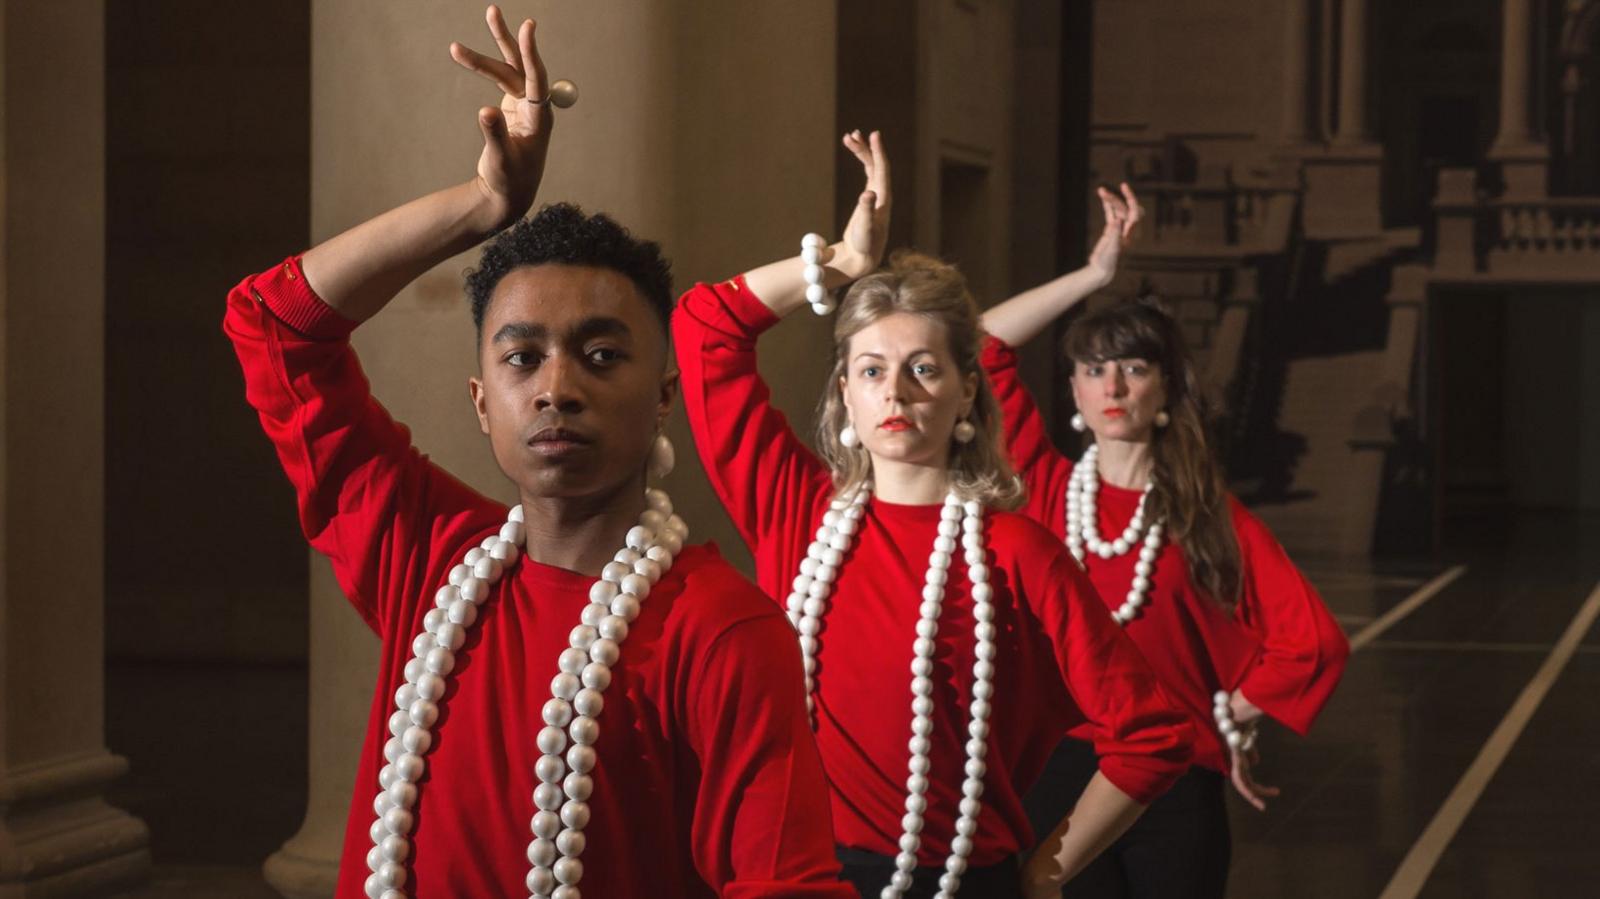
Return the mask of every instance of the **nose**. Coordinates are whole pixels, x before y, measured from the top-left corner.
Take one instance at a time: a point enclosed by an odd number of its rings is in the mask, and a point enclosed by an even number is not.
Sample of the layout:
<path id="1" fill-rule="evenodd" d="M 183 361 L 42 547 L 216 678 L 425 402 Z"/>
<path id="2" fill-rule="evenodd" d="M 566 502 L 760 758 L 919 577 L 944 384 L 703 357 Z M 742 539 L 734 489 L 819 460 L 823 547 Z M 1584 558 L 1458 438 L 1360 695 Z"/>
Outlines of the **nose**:
<path id="1" fill-rule="evenodd" d="M 534 404 L 537 411 L 552 410 L 569 413 L 583 410 L 584 404 L 578 386 L 579 373 L 576 369 L 578 362 L 565 353 L 556 353 L 547 358 L 539 367 L 535 382 Z"/>
<path id="2" fill-rule="evenodd" d="M 912 395 L 914 381 L 907 372 L 898 369 L 888 383 L 887 399 L 891 402 L 904 404 Z"/>
<path id="3" fill-rule="evenodd" d="M 1123 397 L 1127 392 L 1127 384 L 1126 379 L 1120 367 L 1112 366 L 1102 382 L 1107 397 L 1113 399 Z"/>

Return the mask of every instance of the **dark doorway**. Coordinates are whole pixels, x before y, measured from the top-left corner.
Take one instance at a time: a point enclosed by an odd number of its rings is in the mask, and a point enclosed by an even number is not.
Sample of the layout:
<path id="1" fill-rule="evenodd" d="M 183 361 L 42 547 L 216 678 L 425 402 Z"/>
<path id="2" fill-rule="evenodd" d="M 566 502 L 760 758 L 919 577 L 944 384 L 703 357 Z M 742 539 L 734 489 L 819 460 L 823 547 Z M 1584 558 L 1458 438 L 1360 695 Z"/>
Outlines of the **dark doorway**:
<path id="1" fill-rule="evenodd" d="M 175 0 L 106 4 L 106 557 L 106 738 L 111 750 L 130 758 L 131 770 L 109 797 L 149 823 L 157 866 L 233 864 L 255 867 L 300 826 L 306 786 L 307 551 L 298 539 L 293 495 L 245 399 L 237 362 L 220 329 L 225 297 L 237 280 L 305 247 L 309 228 L 310 7 L 307 1 L 241 5 Z"/>

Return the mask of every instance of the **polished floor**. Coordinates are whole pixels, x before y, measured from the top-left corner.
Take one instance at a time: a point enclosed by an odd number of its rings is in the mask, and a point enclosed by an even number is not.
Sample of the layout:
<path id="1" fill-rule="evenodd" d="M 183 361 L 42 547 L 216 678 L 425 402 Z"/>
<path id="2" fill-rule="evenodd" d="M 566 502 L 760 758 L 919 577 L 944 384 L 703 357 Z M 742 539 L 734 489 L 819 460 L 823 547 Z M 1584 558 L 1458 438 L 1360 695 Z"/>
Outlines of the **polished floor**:
<path id="1" fill-rule="evenodd" d="M 1507 716 L 1600 584 L 1600 516 L 1524 513 L 1512 517 L 1490 516 L 1452 521 L 1448 544 L 1459 548 L 1434 566 L 1306 567 L 1353 638 L 1454 565 L 1465 566 L 1462 574 L 1353 653 L 1343 683 L 1308 740 L 1277 731 L 1267 743 L 1261 779 L 1282 787 L 1285 794 L 1263 815 L 1236 801 L 1231 814 L 1236 841 L 1230 897 L 1510 897 L 1587 894 L 1600 880 L 1600 860 L 1590 829 L 1600 823 L 1600 720 L 1594 715 L 1600 687 L 1600 627 L 1584 627 L 1580 642 L 1475 800 L 1460 810 L 1458 828 L 1443 837 L 1431 869 L 1405 883 L 1391 881 L 1453 793 Z"/>
<path id="2" fill-rule="evenodd" d="M 1583 608 L 1600 604 L 1600 516 L 1528 512 L 1459 519 L 1449 525 L 1445 558 L 1429 563 L 1305 563 L 1306 571 L 1359 646 L 1352 656 L 1344 682 L 1308 739 L 1273 730 L 1265 738 L 1261 780 L 1282 787 L 1284 795 L 1261 814 L 1237 800 L 1231 804 L 1235 844 L 1230 894 L 1233 899 L 1367 897 L 1410 899 L 1591 895 L 1600 878 L 1600 858 L 1590 828 L 1600 826 L 1600 643 L 1600 626 L 1573 625 Z M 135 764 L 114 798 L 151 823 L 157 867 L 149 884 L 126 898 L 272 897 L 259 877 L 259 861 L 297 828 L 304 800 L 292 790 L 251 790 L 240 781 L 304 783 L 303 745 L 304 673 L 278 669 L 208 673 L 126 664 L 108 670 L 108 739 Z M 172 717 L 157 722 L 141 711 L 152 693 L 163 695 Z M 1551 660 L 1559 640 L 1571 630 L 1579 642 L 1561 666 Z M 1498 731 L 1503 758 L 1484 747 Z"/>

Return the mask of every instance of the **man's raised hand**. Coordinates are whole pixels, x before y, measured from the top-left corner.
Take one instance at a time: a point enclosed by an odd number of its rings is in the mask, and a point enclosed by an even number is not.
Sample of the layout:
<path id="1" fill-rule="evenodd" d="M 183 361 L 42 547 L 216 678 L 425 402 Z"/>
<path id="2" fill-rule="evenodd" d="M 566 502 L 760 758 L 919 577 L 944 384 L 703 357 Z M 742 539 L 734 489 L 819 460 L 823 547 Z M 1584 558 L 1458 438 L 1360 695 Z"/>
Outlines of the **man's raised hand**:
<path id="1" fill-rule="evenodd" d="M 536 22 L 525 18 L 514 37 L 498 7 L 491 4 L 486 11 L 487 25 L 503 59 L 497 60 L 455 42 L 450 45 L 450 55 L 459 64 L 496 84 L 504 92 L 498 109 L 489 106 L 479 110 L 478 121 L 484 137 L 484 147 L 477 165 L 477 185 L 494 208 L 503 227 L 524 215 L 535 199 L 545 163 L 553 117 L 548 99 L 549 81 L 535 41 Z"/>

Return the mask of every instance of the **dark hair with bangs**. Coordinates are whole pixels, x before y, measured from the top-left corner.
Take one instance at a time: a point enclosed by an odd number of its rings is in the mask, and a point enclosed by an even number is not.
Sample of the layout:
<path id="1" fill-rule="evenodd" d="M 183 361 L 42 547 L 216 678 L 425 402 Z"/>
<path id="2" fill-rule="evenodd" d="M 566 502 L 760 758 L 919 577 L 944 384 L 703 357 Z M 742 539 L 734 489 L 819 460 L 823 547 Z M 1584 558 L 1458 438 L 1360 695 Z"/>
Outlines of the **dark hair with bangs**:
<path id="1" fill-rule="evenodd" d="M 1224 475 L 1206 440 L 1206 407 L 1176 319 L 1153 297 L 1101 307 L 1075 320 L 1062 341 L 1065 355 L 1076 364 L 1135 358 L 1159 365 L 1167 396 L 1168 425 L 1152 434 L 1153 486 L 1149 500 L 1151 519 L 1165 520 L 1168 534 L 1183 550 L 1192 580 L 1229 610 L 1237 602 L 1241 586 L 1241 555 L 1233 524 Z"/>
<path id="2" fill-rule="evenodd" d="M 603 213 L 588 215 L 580 207 L 566 202 L 544 206 L 537 214 L 506 229 L 486 245 L 477 267 L 466 272 L 466 289 L 470 299 L 473 319 L 480 336 L 485 312 L 496 287 L 505 276 L 518 267 L 557 264 L 609 269 L 627 277 L 658 316 L 667 334 L 673 302 L 670 264 L 663 256 L 657 243 L 636 238 L 624 227 Z"/>

